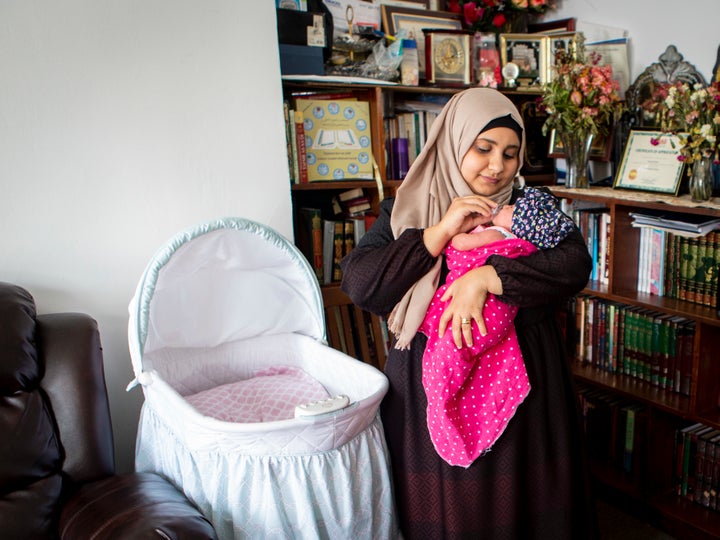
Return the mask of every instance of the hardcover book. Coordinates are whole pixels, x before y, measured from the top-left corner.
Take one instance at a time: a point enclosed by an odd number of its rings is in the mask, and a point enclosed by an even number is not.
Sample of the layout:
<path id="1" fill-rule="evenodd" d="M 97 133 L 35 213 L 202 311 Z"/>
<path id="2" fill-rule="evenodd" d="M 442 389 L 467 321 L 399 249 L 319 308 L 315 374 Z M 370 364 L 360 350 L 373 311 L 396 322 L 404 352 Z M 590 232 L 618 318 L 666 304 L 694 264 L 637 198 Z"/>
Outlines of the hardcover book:
<path id="1" fill-rule="evenodd" d="M 296 104 L 297 110 L 303 113 L 305 134 L 307 145 L 307 164 L 308 178 L 309 182 L 326 181 L 339 181 L 349 179 L 373 179 L 373 169 L 372 142 L 368 102 L 351 100 L 313 100 L 297 99 Z"/>

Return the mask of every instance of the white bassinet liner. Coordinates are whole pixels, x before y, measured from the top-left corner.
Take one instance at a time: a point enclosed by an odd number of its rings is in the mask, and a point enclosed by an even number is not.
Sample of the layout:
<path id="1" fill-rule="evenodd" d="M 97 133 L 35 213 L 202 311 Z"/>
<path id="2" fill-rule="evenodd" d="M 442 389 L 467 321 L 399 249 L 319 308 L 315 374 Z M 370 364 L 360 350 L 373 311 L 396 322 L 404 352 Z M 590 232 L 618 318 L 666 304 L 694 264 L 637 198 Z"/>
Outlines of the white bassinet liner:
<path id="1" fill-rule="evenodd" d="M 360 433 L 373 422 L 381 399 L 387 391 L 388 383 L 386 377 L 373 367 L 349 357 L 306 336 L 292 334 L 279 336 L 262 336 L 200 353 L 196 350 L 191 351 L 182 361 L 162 362 L 181 368 L 164 374 L 157 371 L 147 372 L 141 378 L 147 404 L 164 423 L 176 439 L 190 450 L 205 451 L 221 451 L 235 454 L 258 455 L 286 455 L 324 452 L 342 445 Z M 319 416 L 258 423 L 240 423 L 224 422 L 201 414 L 182 397 L 228 382 L 249 378 L 258 369 L 278 365 L 299 367 L 322 384 L 330 395 L 345 394 L 350 398 L 350 405 L 344 409 Z M 182 356 L 189 351 L 168 350 L 155 352 L 153 356 Z"/>
<path id="2" fill-rule="evenodd" d="M 345 539 L 362 540 L 393 539 L 398 537 L 387 452 L 380 418 L 376 415 L 370 426 L 345 444 L 327 452 L 289 455 L 252 455 L 228 452 L 223 448 L 198 451 L 177 440 L 163 419 L 146 403 L 142 408 L 135 470 L 156 472 L 178 485 L 212 523 L 220 539 L 307 540 L 328 540 Z"/>

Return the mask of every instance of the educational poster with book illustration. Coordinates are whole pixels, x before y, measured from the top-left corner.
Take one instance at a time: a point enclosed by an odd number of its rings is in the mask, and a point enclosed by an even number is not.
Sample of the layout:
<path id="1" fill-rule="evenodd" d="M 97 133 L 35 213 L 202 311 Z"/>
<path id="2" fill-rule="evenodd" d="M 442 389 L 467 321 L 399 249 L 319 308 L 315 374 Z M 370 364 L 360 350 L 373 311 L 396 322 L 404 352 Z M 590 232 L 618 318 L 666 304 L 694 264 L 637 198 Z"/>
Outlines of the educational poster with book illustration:
<path id="1" fill-rule="evenodd" d="M 369 107 L 367 102 L 351 100 L 311 100 L 297 99 L 296 108 L 303 113 L 308 177 L 308 182 L 327 181 L 339 181 L 349 179 L 373 179 L 373 167 Z"/>

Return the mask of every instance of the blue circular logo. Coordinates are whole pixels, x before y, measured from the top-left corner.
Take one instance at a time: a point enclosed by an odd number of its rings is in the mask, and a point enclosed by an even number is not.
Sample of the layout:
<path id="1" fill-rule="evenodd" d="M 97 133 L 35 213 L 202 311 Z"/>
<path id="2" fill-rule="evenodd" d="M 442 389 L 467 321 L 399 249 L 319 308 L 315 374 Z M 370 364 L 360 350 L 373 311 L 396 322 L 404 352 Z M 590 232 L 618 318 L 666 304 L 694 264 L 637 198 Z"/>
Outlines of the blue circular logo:
<path id="1" fill-rule="evenodd" d="M 364 164 L 368 163 L 369 159 L 369 155 L 365 152 L 360 152 L 357 158 L 360 163 Z"/>
<path id="2" fill-rule="evenodd" d="M 328 175 L 329 171 L 327 164 L 320 164 L 317 169 L 319 175 L 324 176 Z"/>
<path id="3" fill-rule="evenodd" d="M 335 169 L 333 172 L 333 178 L 338 179 L 343 179 L 345 176 L 344 171 L 341 169 Z"/>
<path id="4" fill-rule="evenodd" d="M 346 119 L 350 119 L 354 118 L 355 114 L 355 110 L 351 107 L 346 107 L 343 112 L 343 114 Z"/>

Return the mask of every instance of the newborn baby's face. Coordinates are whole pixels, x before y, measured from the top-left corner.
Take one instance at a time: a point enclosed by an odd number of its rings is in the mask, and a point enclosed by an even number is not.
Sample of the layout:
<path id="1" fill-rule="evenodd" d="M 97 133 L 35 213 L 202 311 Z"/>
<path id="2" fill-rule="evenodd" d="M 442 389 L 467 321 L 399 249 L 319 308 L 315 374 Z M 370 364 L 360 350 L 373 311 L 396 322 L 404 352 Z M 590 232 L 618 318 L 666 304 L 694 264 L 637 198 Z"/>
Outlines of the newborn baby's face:
<path id="1" fill-rule="evenodd" d="M 493 224 L 510 230 L 512 226 L 512 218 L 515 207 L 514 205 L 504 205 L 501 209 L 493 219 Z"/>

